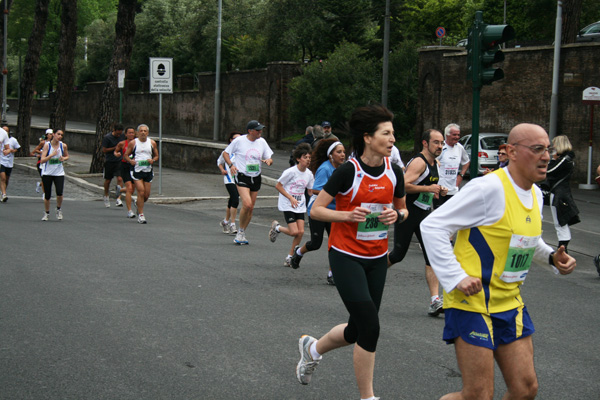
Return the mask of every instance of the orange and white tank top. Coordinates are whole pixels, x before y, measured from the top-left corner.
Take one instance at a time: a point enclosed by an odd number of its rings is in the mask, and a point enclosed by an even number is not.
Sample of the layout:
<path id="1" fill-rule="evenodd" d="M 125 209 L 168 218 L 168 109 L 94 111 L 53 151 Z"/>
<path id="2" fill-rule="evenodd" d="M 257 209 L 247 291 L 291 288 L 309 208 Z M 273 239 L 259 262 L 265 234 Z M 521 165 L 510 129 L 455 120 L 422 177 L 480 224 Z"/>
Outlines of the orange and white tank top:
<path id="1" fill-rule="evenodd" d="M 389 158 L 384 158 L 385 167 L 383 173 L 376 177 L 372 176 L 364 172 L 355 158 L 349 160 L 354 166 L 355 171 L 352 186 L 347 192 L 336 194 L 336 211 L 350 211 L 359 206 L 370 209 L 371 213 L 367 217 L 365 222 L 333 222 L 329 239 L 329 247 L 346 254 L 361 258 L 370 259 L 378 258 L 388 253 L 388 226 L 380 222 L 378 218 L 384 206 L 391 208 L 393 204 L 393 199 L 396 182 L 396 177 L 393 171 Z"/>

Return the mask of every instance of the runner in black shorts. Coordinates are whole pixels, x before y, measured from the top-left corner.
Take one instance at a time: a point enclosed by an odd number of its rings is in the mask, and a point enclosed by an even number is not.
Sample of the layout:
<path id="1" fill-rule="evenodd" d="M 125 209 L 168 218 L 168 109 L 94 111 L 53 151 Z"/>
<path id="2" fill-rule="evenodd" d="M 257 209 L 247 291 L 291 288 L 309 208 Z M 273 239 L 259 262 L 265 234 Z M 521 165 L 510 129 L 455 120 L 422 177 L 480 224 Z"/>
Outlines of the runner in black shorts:
<path id="1" fill-rule="evenodd" d="M 371 105 L 354 110 L 349 124 L 355 158 L 337 168 L 314 202 L 311 212 L 312 219 L 333 222 L 329 239 L 329 260 L 338 291 L 350 315 L 348 322 L 334 327 L 319 340 L 307 335 L 302 336 L 298 342 L 301 358 L 297 366 L 297 378 L 303 384 L 308 384 L 323 354 L 334 349 L 355 343 L 353 360 L 358 387 L 362 399 L 374 399 L 373 378 L 375 354 L 380 329 L 378 314 L 387 272 L 388 227 L 398 220 L 403 220 L 408 212 L 405 207 L 403 174 L 401 168 L 389 161 L 394 141 L 393 114 L 382 105 Z M 335 196 L 336 210 L 326 208 Z"/>

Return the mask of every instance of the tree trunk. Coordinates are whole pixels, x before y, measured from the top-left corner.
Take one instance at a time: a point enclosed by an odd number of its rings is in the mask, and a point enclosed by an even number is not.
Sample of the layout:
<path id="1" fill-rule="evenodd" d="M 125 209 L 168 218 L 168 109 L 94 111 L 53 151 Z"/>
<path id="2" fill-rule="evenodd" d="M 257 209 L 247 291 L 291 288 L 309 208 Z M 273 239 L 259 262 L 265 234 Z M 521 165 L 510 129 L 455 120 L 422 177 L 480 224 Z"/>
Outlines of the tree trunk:
<path id="1" fill-rule="evenodd" d="M 33 98 L 37 77 L 43 40 L 45 35 L 48 10 L 49 0 L 37 0 L 36 4 L 33 27 L 28 44 L 28 49 L 24 65 L 20 90 L 21 94 L 18 104 L 18 114 L 16 134 L 17 140 L 23 145 L 16 154 L 18 156 L 27 156 L 29 151 L 31 120 Z"/>
<path id="2" fill-rule="evenodd" d="M 579 25 L 582 8 L 582 0 L 563 0 L 562 25 L 561 44 L 566 44 L 575 43 L 577 35 L 579 31 Z"/>
<path id="3" fill-rule="evenodd" d="M 109 68 L 107 79 L 104 86 L 99 106 L 99 111 L 96 126 L 96 143 L 90 167 L 90 173 L 96 173 L 102 171 L 103 168 L 104 156 L 101 145 L 103 136 L 110 132 L 117 117 L 118 101 L 117 75 L 119 70 L 127 70 L 129 66 L 133 45 L 136 27 L 135 24 L 135 17 L 137 0 L 119 0 L 117 19 L 115 30 L 116 34 L 113 54 Z"/>
<path id="4" fill-rule="evenodd" d="M 75 53 L 77 37 L 77 0 L 61 0 L 62 9 L 61 22 L 61 37 L 59 47 L 58 74 L 56 95 L 53 98 L 53 105 L 50 117 L 50 126 L 55 130 L 59 129 L 64 130 L 66 125 L 67 114 L 71 98 L 75 76 Z"/>
<path id="5" fill-rule="evenodd" d="M 3 60 L 4 48 L 4 22 L 3 17 L 0 23 L 0 56 Z M 6 1 L 2 1 L 1 6 L 2 10 L 4 10 L 4 6 L 6 6 L 6 11 L 10 10 L 11 6 L 12 6 L 13 0 Z M 4 83 L 4 79 L 0 79 L 0 94 L 3 95 Z M 2 72 L 6 71 L 7 73 L 8 66 L 3 64 Z M 0 104 L 0 107 L 4 105 Z M 3 113 L 3 109 L 0 111 Z M 4 114 L 1 116 L 5 116 Z"/>

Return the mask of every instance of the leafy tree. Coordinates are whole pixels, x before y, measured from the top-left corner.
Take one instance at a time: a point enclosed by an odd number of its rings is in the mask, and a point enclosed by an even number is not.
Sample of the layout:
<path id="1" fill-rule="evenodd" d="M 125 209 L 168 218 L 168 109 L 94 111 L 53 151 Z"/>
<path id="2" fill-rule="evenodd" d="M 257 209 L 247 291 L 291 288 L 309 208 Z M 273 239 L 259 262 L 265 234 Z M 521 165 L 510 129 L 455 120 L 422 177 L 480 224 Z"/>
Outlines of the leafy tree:
<path id="1" fill-rule="evenodd" d="M 75 66 L 74 62 L 77 36 L 77 0 L 61 0 L 62 7 L 60 45 L 59 43 L 58 80 L 56 93 L 53 99 L 53 106 L 50 118 L 50 126 L 56 129 L 65 129 L 67 113 L 70 103 L 75 75 Z"/>
<path id="2" fill-rule="evenodd" d="M 83 58 L 84 46 L 87 46 L 87 61 L 83 63 L 82 67 L 77 73 L 76 83 L 82 87 L 87 82 L 104 80 L 108 74 L 109 60 L 111 59 L 115 37 L 115 26 L 117 18 L 116 12 L 103 19 L 96 19 L 85 29 L 84 33 L 85 37 L 80 40 L 78 53 L 80 59 Z M 87 44 L 84 42 L 87 38 Z"/>
<path id="3" fill-rule="evenodd" d="M 103 136 L 112 130 L 112 125 L 116 119 L 118 102 L 116 100 L 118 91 L 117 86 L 117 78 L 118 70 L 127 70 L 129 65 L 136 28 L 135 24 L 136 6 L 137 0 L 120 0 L 118 8 L 117 21 L 115 27 L 115 34 L 114 51 L 110 63 L 108 72 L 101 98 L 96 126 L 96 143 L 90 167 L 90 173 L 100 172 L 103 166 L 104 156 L 101 145 Z"/>
<path id="4" fill-rule="evenodd" d="M 29 41 L 29 45 L 25 61 L 25 66 L 21 86 L 21 96 L 19 99 L 16 139 L 21 143 L 30 143 L 30 131 L 32 107 L 34 87 L 38 73 L 38 69 L 48 15 L 48 8 L 49 0 L 37 0 L 34 15 L 34 22 Z M 27 146 L 23 146 L 16 155 L 23 156 L 28 155 Z"/>
<path id="5" fill-rule="evenodd" d="M 397 138 L 402 138 L 407 139 L 412 137 L 414 133 L 413 129 L 416 123 L 418 94 L 418 46 L 412 42 L 408 41 L 399 44 L 392 49 L 389 61 L 390 69 L 389 74 L 388 105 L 391 110 L 395 113 L 394 125 Z"/>
<path id="6" fill-rule="evenodd" d="M 292 80 L 289 86 L 292 99 L 292 103 L 290 112 L 292 120 L 299 125 L 303 126 L 316 123 L 317 121 L 328 120 L 335 124 L 346 121 L 353 109 L 370 101 L 377 101 L 379 97 L 380 82 L 379 71 L 375 62 L 365 57 L 365 52 L 358 44 L 343 42 L 321 62 L 313 62 L 304 67 L 304 73 Z"/>

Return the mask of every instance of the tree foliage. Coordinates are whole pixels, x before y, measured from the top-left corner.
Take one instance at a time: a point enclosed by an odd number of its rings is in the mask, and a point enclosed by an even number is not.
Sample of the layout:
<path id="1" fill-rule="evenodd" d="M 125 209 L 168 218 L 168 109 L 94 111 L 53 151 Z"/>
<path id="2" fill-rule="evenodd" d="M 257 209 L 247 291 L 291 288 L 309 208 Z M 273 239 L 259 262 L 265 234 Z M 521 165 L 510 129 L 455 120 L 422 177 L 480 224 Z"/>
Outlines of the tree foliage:
<path id="1" fill-rule="evenodd" d="M 321 62 L 314 62 L 305 66 L 302 75 L 293 79 L 290 85 L 291 94 L 293 99 L 291 110 L 292 120 L 302 126 L 315 124 L 317 121 L 328 120 L 335 124 L 341 123 L 347 119 L 354 108 L 369 101 L 377 101 L 379 97 L 380 78 L 377 65 L 373 60 L 366 57 L 365 52 L 358 44 L 343 42 Z"/>

